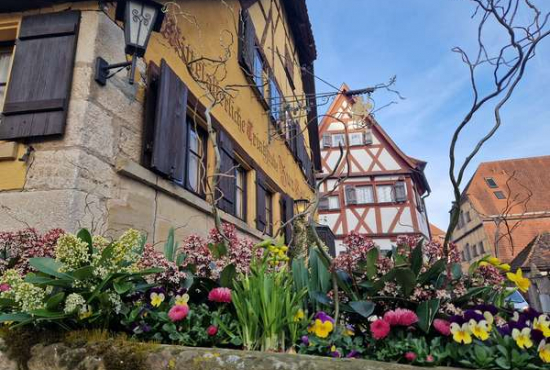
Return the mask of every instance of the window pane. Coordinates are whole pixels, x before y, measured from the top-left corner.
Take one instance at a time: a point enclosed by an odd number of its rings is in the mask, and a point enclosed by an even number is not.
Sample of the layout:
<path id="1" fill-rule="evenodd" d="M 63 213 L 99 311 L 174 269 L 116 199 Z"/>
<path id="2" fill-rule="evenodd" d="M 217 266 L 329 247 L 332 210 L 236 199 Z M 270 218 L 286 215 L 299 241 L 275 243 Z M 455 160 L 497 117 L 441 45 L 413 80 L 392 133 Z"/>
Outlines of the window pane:
<path id="1" fill-rule="evenodd" d="M 238 167 L 235 172 L 236 180 L 236 216 L 239 218 L 244 219 L 245 211 L 244 206 L 245 208 L 245 201 L 244 203 L 245 195 L 244 188 L 245 178 L 246 174 L 244 169 Z"/>
<path id="2" fill-rule="evenodd" d="M 190 152 L 189 154 L 188 173 L 188 181 L 189 185 L 193 191 L 198 192 L 199 190 L 199 168 L 200 158 L 194 154 Z"/>
<path id="3" fill-rule="evenodd" d="M 192 127 L 189 132 L 189 150 L 196 154 L 200 154 L 199 149 L 199 139 L 197 134 Z M 191 125 L 193 124 L 191 123 L 190 123 Z"/>
<path id="4" fill-rule="evenodd" d="M 363 134 L 361 133 L 351 133 L 350 136 L 350 145 L 355 146 L 364 144 L 363 143 Z"/>
<path id="5" fill-rule="evenodd" d="M 504 199 L 506 198 L 503 192 L 501 191 L 498 191 L 494 192 L 494 193 L 497 199 Z"/>
<path id="6" fill-rule="evenodd" d="M 391 202 L 393 201 L 392 192 L 392 186 L 390 185 L 380 185 L 375 188 L 377 188 L 377 192 L 378 202 L 382 203 L 385 202 Z"/>
<path id="7" fill-rule="evenodd" d="M 254 81 L 256 85 L 262 96 L 264 96 L 264 84 L 263 73 L 264 75 L 263 68 L 263 64 L 261 56 L 258 50 L 256 50 L 254 54 L 254 70 L 253 72 L 254 76 Z"/>
<path id="8" fill-rule="evenodd" d="M 332 135 L 332 145 L 333 147 L 337 147 L 340 145 L 345 146 L 345 142 L 344 135 L 342 134 L 336 134 Z"/>
<path id="9" fill-rule="evenodd" d="M 9 65 L 11 57 L 11 50 L 7 51 L 8 50 L 4 50 L 0 51 L 0 84 L 3 83 L 7 83 L 7 79 L 9 70 Z"/>
<path id="10" fill-rule="evenodd" d="M 373 191 L 372 186 L 362 186 L 356 188 L 357 203 L 362 204 L 369 203 L 373 203 L 374 201 Z"/>
<path id="11" fill-rule="evenodd" d="M 329 209 L 338 209 L 340 205 L 339 204 L 339 197 L 337 196 L 331 196 L 328 198 L 329 206 L 328 204 Z"/>

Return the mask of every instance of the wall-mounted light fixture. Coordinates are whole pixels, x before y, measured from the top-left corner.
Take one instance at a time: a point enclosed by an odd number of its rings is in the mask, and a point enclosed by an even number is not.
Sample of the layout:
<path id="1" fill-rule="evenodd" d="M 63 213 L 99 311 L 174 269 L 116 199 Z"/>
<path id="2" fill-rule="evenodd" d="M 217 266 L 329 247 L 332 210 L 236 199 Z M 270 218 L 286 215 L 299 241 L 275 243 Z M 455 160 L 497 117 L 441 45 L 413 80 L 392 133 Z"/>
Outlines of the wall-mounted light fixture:
<path id="1" fill-rule="evenodd" d="M 295 213 L 298 214 L 304 213 L 306 211 L 310 204 L 310 201 L 307 199 L 297 199 L 295 200 L 294 201 Z"/>
<path id="2" fill-rule="evenodd" d="M 142 57 L 145 53 L 150 36 L 153 31 L 160 31 L 164 17 L 162 10 L 163 5 L 151 0 L 118 0 L 115 19 L 124 23 L 125 47 L 125 52 L 132 56 L 132 60 L 120 63 L 110 64 L 104 59 L 99 56 L 96 60 L 95 80 L 101 85 L 105 85 L 108 78 L 112 76 L 109 71 L 116 68 L 122 69 L 131 66 L 130 78 L 129 83 L 133 84 L 137 57 Z"/>

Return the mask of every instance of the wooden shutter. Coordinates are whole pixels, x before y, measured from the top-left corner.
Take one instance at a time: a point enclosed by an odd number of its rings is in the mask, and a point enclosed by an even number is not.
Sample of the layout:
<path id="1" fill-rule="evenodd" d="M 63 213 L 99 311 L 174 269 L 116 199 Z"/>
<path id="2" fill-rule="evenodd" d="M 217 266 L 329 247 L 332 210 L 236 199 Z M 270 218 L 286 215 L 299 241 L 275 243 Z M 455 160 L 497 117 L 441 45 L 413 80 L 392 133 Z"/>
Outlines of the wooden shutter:
<path id="1" fill-rule="evenodd" d="M 171 179 L 181 184 L 184 184 L 186 153 L 187 155 L 187 128 L 186 113 L 188 93 L 188 88 L 168 65 L 163 58 L 161 65 L 155 115 L 153 148 L 151 162 L 151 168 L 158 173 Z"/>
<path id="2" fill-rule="evenodd" d="M 220 172 L 221 176 L 219 176 L 217 189 L 218 208 L 233 215 L 236 215 L 236 203 L 235 205 L 236 192 L 235 161 L 233 155 L 233 144 L 230 137 L 225 132 L 220 130 L 218 133 L 218 141 L 220 152 Z"/>
<path id="3" fill-rule="evenodd" d="M 80 18 L 80 11 L 65 11 L 67 12 L 50 13 L 23 17 L 18 40 L 16 46 L 0 127 L 0 139 L 13 139 L 63 134 L 65 129 L 76 50 Z"/>
<path id="4" fill-rule="evenodd" d="M 283 194 L 281 198 L 281 208 L 282 212 L 281 216 L 283 223 L 288 223 L 294 216 L 294 201 L 288 194 Z M 292 226 L 292 222 L 285 225 L 284 232 L 285 241 L 288 245 L 292 238 L 292 232 L 293 228 Z"/>
<path id="5" fill-rule="evenodd" d="M 345 192 L 346 204 L 351 205 L 357 204 L 356 190 L 354 186 L 346 186 L 345 188 Z"/>
<path id="6" fill-rule="evenodd" d="M 254 65 L 255 37 L 255 31 L 251 16 L 247 11 L 241 11 L 241 15 L 239 35 L 239 61 L 242 67 L 253 77 L 254 71 Z"/>
<path id="7" fill-rule="evenodd" d="M 256 228 L 261 231 L 266 231 L 267 220 L 266 219 L 266 190 L 265 179 L 264 175 L 260 171 L 256 170 Z"/>
<path id="8" fill-rule="evenodd" d="M 324 133 L 322 139 L 323 137 L 323 147 L 328 148 L 326 147 L 331 147 L 331 135 L 327 133 Z"/>
<path id="9" fill-rule="evenodd" d="M 405 182 L 401 181 L 399 181 L 394 185 L 395 201 L 400 202 L 406 201 L 407 199 L 406 195 Z"/>
<path id="10" fill-rule="evenodd" d="M 365 131 L 367 132 L 363 132 L 363 138 L 364 144 L 371 144 L 373 143 L 372 132 L 370 131 Z"/>
<path id="11" fill-rule="evenodd" d="M 328 210 L 329 208 L 329 200 L 328 196 L 324 196 L 319 199 L 319 210 Z"/>

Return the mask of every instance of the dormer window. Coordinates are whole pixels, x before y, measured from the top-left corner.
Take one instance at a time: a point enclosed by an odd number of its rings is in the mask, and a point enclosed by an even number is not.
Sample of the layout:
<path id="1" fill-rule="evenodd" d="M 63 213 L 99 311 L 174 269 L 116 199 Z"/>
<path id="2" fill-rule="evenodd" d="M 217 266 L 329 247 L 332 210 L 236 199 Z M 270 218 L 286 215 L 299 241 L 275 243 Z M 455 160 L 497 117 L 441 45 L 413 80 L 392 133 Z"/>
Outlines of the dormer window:
<path id="1" fill-rule="evenodd" d="M 495 191 L 494 193 L 497 199 L 506 199 L 506 198 L 505 194 L 501 191 Z"/>
<path id="2" fill-rule="evenodd" d="M 489 177 L 490 178 L 485 178 L 485 180 L 487 184 L 490 188 L 497 188 L 498 186 L 495 180 L 494 179 Z"/>

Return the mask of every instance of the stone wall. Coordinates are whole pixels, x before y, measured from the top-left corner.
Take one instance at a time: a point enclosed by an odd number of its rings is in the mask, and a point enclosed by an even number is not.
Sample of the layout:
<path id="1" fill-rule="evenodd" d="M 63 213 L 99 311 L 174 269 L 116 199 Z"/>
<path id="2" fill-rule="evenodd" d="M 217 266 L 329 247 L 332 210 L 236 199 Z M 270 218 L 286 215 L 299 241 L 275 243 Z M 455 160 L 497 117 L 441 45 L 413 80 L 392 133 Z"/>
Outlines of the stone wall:
<path id="1" fill-rule="evenodd" d="M 64 344 L 38 345 L 32 348 L 30 357 L 27 362 L 28 370 L 169 370 L 266 370 L 276 369 L 293 370 L 411 370 L 419 368 L 405 365 L 353 359 L 337 359 L 300 355 L 253 352 L 220 349 L 190 348 L 177 346 L 159 345 L 145 345 L 133 344 L 126 347 L 122 344 L 114 345 L 108 342 L 104 343 L 89 344 L 83 347 L 70 347 Z M 19 370 L 16 361 L 7 357 L 5 353 L 0 352 L 0 370 Z M 453 368 L 443 368 L 449 370 Z"/>
<path id="2" fill-rule="evenodd" d="M 111 63 L 125 61 L 123 30 L 103 12 L 84 8 L 82 14 L 66 131 L 62 138 L 42 140 L 32 143 L 34 150 L 28 165 L 24 189 L 0 193 L 0 231 L 16 230 L 30 226 L 42 230 L 57 227 L 73 232 L 84 226 L 97 233 L 115 236 L 131 226 L 147 234 L 150 242 L 163 241 L 171 225 L 176 227 L 176 236 L 180 239 L 192 233 L 206 234 L 214 225 L 207 203 L 140 166 L 142 139 L 144 81 L 137 80 L 134 85 L 129 85 L 127 73 L 122 71 L 110 78 L 104 87 L 94 81 L 95 58 L 100 56 Z M 241 233 L 256 239 L 261 238 L 261 234 L 242 221 L 225 214 L 224 219 L 236 224 Z M 145 65 L 141 61 L 137 69 L 144 75 Z"/>

